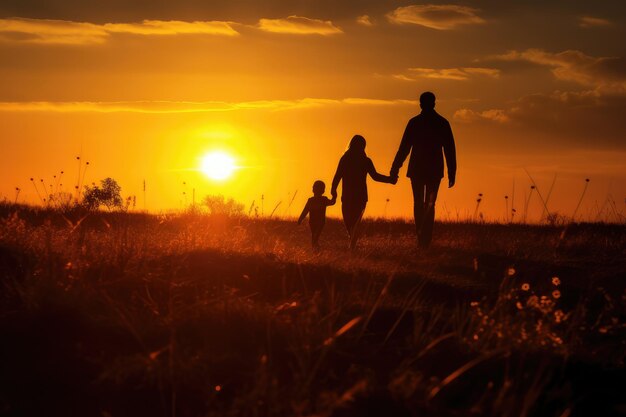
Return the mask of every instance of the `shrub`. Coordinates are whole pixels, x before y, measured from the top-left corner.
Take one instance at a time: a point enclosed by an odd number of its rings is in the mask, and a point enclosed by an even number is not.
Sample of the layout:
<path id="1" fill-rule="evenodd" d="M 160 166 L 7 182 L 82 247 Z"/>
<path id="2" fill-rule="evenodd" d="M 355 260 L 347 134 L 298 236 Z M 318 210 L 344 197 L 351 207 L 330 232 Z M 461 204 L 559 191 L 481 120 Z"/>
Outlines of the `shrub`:
<path id="1" fill-rule="evenodd" d="M 123 201 L 121 195 L 121 188 L 115 180 L 109 177 L 101 180 L 100 185 L 86 186 L 83 197 L 83 205 L 90 210 L 96 210 L 102 206 L 105 206 L 110 211 L 116 208 L 121 209 L 123 205 Z"/>

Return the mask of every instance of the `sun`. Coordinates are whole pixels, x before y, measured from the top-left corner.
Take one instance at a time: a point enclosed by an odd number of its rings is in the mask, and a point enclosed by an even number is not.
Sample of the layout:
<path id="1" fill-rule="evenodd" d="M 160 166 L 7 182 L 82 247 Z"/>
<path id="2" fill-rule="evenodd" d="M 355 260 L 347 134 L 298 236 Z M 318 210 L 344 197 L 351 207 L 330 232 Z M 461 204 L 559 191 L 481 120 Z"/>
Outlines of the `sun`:
<path id="1" fill-rule="evenodd" d="M 237 168 L 234 158 L 226 152 L 220 151 L 213 151 L 204 155 L 201 161 L 200 170 L 204 175 L 213 180 L 222 181 L 231 177 Z"/>

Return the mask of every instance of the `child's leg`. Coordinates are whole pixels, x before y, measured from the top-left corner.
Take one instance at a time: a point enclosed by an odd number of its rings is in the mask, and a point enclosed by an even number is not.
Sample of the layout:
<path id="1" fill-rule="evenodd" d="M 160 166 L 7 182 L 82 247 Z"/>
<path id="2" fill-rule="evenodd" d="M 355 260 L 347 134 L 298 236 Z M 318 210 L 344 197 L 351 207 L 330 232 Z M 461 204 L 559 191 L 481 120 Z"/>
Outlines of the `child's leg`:
<path id="1" fill-rule="evenodd" d="M 321 235 L 321 233 L 323 229 L 324 224 L 323 223 L 321 224 L 311 224 L 312 242 L 312 246 L 315 248 L 319 248 L 319 239 Z"/>

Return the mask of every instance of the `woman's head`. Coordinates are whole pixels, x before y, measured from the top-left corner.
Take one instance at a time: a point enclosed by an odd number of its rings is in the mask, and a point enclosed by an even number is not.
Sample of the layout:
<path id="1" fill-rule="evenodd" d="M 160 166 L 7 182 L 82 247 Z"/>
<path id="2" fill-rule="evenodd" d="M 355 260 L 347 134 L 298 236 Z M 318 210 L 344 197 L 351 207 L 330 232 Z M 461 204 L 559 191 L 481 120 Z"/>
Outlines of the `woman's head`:
<path id="1" fill-rule="evenodd" d="M 365 152 L 366 142 L 365 138 L 363 136 L 359 135 L 354 135 L 349 144 L 348 150 L 350 151 L 357 152 Z"/>

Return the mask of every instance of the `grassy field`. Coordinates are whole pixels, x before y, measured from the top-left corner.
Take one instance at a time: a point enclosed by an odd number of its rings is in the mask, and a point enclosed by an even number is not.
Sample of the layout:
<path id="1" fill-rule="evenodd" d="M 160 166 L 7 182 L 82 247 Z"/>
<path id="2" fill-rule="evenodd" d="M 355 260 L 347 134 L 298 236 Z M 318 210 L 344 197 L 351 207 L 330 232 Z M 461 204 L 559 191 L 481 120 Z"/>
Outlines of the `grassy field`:
<path id="1" fill-rule="evenodd" d="M 626 226 L 585 224 L 562 227 L 459 223 L 436 223 L 433 247 L 417 254 L 412 224 L 399 221 L 367 220 L 359 251 L 350 254 L 342 224 L 332 220 L 326 225 L 320 254 L 309 251 L 309 229 L 292 221 L 185 214 L 161 215 L 114 213 L 61 212 L 10 205 L 0 206 L 0 416 L 351 416 L 586 416 L 625 415 L 626 293 Z"/>

